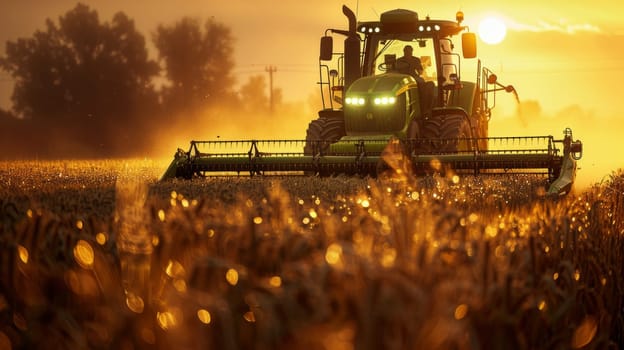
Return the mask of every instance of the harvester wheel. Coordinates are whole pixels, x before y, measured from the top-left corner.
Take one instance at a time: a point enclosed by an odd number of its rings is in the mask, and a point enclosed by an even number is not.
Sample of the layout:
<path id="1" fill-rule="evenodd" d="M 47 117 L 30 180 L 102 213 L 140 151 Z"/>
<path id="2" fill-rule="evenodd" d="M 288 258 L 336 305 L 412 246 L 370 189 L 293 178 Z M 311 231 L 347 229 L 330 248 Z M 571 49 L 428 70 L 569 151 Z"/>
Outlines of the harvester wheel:
<path id="1" fill-rule="evenodd" d="M 469 122 L 465 116 L 461 114 L 449 114 L 445 115 L 432 116 L 424 121 L 421 136 L 426 141 L 422 143 L 423 152 L 427 152 L 452 153 L 462 151 L 469 151 L 474 150 L 474 145 L 471 139 L 473 136 Z"/>
<path id="2" fill-rule="evenodd" d="M 340 118 L 325 118 L 321 117 L 310 122 L 306 134 L 306 143 L 304 147 L 304 154 L 315 156 L 319 154 L 326 154 L 329 148 L 330 144 L 337 141 L 346 134 L 345 132 L 344 119 Z M 327 174 L 319 174 L 323 176 Z"/>

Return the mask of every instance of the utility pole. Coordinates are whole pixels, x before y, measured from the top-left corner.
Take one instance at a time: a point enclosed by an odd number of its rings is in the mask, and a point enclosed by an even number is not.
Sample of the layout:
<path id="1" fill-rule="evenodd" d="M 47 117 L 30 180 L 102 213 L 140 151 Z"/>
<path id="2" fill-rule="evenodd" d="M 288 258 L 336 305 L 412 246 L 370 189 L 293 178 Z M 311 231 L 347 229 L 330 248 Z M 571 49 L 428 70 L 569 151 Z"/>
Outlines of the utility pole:
<path id="1" fill-rule="evenodd" d="M 270 87 L 269 88 L 270 108 L 270 112 L 273 113 L 274 109 L 273 85 L 273 75 L 277 70 L 276 66 L 268 65 L 265 69 L 269 74 L 269 83 Z"/>

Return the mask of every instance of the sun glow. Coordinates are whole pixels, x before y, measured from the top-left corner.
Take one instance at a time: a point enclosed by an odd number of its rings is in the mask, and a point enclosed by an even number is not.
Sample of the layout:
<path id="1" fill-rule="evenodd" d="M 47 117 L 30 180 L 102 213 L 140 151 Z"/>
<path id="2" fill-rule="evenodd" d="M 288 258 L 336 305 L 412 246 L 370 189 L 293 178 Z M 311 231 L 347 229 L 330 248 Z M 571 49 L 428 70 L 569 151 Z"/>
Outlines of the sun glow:
<path id="1" fill-rule="evenodd" d="M 505 38 L 507 30 L 505 23 L 501 19 L 494 17 L 487 17 L 479 23 L 478 31 L 480 39 L 488 44 L 494 45 L 500 43 Z"/>

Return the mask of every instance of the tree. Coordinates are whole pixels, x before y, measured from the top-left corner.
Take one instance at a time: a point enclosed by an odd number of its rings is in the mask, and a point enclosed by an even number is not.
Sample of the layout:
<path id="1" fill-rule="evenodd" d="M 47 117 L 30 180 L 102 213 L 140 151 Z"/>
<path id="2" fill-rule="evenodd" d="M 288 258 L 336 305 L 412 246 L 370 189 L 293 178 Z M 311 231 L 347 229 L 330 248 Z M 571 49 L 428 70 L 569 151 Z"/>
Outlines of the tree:
<path id="1" fill-rule="evenodd" d="M 110 23 L 100 23 L 97 12 L 82 4 L 78 5 L 59 18 L 58 25 L 48 18 L 45 31 L 36 31 L 33 37 L 6 43 L 6 55 L 0 58 L 0 67 L 10 73 L 16 82 L 12 96 L 14 112 L 22 117 L 50 125 L 80 127 L 80 132 L 87 139 L 94 134 L 101 136 L 117 131 L 116 124 L 131 122 L 137 115 L 138 107 L 156 103 L 155 90 L 151 83 L 158 72 L 158 64 L 148 59 L 144 37 L 135 29 L 134 22 L 121 12 L 115 14 Z"/>
<path id="2" fill-rule="evenodd" d="M 163 90 L 163 100 L 170 109 L 181 110 L 195 109 L 220 103 L 233 96 L 232 88 L 234 80 L 232 76 L 233 62 L 233 41 L 229 28 L 212 20 L 205 21 L 202 31 L 200 21 L 186 17 L 170 26 L 159 25 L 154 35 L 154 42 L 159 52 L 159 57 L 164 66 L 169 83 Z"/>
<path id="3" fill-rule="evenodd" d="M 246 84 L 242 85 L 239 92 L 241 100 L 241 104 L 246 110 L 264 112 L 268 110 L 269 100 L 266 94 L 266 84 L 265 77 L 261 75 L 251 75 Z"/>

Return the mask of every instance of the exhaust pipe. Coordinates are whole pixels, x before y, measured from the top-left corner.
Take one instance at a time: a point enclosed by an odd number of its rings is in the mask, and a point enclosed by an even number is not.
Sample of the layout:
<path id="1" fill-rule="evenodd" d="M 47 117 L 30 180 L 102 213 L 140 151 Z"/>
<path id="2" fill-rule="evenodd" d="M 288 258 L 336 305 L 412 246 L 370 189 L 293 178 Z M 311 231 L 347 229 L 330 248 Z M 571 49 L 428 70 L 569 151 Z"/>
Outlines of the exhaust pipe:
<path id="1" fill-rule="evenodd" d="M 354 81 L 361 77 L 360 54 L 360 39 L 356 30 L 357 21 L 354 12 L 345 5 L 342 8 L 343 13 L 347 18 L 349 22 L 349 29 L 347 37 L 344 42 L 344 80 L 345 78 L 344 86 L 345 92 Z"/>

